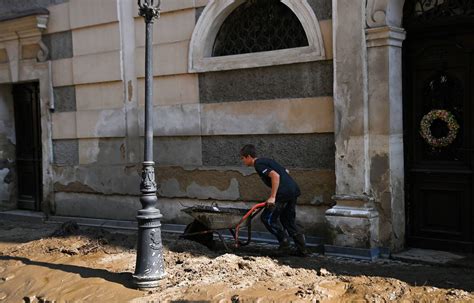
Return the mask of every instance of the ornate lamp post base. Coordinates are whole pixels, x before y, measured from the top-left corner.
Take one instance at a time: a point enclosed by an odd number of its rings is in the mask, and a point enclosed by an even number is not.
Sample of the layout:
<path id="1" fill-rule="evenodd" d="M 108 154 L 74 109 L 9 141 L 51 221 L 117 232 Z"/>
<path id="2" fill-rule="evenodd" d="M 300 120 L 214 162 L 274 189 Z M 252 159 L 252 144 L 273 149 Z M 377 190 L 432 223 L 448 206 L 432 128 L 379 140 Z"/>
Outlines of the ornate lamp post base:
<path id="1" fill-rule="evenodd" d="M 139 211 L 137 217 L 139 231 L 138 232 L 137 263 L 136 262 L 135 273 L 133 276 L 134 284 L 140 289 L 154 288 L 158 286 L 160 281 L 166 274 L 164 269 L 162 248 L 161 229 L 160 219 L 163 217 L 157 208 L 148 210 L 144 209 Z"/>

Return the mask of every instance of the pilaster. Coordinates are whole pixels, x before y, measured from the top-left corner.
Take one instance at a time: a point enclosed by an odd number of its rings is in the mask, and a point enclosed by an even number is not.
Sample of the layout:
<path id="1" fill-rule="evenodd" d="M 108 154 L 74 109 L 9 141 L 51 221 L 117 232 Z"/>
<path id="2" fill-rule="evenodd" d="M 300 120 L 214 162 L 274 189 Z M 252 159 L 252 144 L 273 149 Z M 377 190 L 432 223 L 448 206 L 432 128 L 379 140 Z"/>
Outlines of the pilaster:
<path id="1" fill-rule="evenodd" d="M 370 173 L 370 193 L 376 201 L 376 206 L 380 213 L 379 228 L 379 235 L 381 244 L 394 250 L 403 248 L 405 225 L 404 190 L 403 122 L 402 91 L 402 43 L 405 38 L 405 31 L 400 28 L 386 26 L 366 30 L 368 81 L 368 116 L 369 126 L 368 131 L 369 141 L 368 150 Z"/>
<path id="2" fill-rule="evenodd" d="M 404 29 L 394 26 L 401 22 L 401 1 L 383 0 L 357 1 L 333 0 L 334 71 L 335 135 L 336 149 L 336 195 L 332 197 L 336 202 L 336 206 L 326 211 L 326 218 L 332 233 L 332 241 L 334 245 L 361 248 L 374 248 L 385 247 L 396 251 L 403 246 L 405 225 L 404 194 L 403 132 L 402 109 L 401 48 L 405 35 Z"/>

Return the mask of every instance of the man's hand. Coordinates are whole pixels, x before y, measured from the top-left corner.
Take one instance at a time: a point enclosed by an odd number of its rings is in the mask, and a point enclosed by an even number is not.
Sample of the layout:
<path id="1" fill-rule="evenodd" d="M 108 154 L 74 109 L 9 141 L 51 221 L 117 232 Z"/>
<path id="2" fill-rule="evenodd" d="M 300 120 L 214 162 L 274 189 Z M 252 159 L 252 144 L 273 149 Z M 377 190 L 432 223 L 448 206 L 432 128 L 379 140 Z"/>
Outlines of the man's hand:
<path id="1" fill-rule="evenodd" d="M 269 197 L 266 202 L 267 206 L 272 207 L 275 205 L 275 197 Z"/>

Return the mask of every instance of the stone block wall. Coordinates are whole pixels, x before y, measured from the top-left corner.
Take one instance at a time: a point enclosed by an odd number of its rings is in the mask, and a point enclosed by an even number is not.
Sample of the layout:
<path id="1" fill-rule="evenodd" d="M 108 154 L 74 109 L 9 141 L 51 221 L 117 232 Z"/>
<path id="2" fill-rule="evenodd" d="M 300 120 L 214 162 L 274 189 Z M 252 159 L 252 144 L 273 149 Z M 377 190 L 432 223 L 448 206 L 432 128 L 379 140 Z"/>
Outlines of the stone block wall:
<path id="1" fill-rule="evenodd" d="M 154 148 L 160 208 L 164 214 L 164 222 L 184 223 L 190 220 L 178 211 L 184 205 L 218 203 L 222 205 L 244 206 L 267 198 L 269 191 L 252 170 L 241 166 L 238 154 L 242 144 L 252 143 L 258 147 L 260 155 L 274 158 L 288 168 L 302 188 L 299 218 L 307 230 L 317 234 L 325 233 L 324 211 L 332 204 L 331 197 L 335 191 L 334 154 L 334 120 L 331 0 L 308 0 L 319 20 L 327 60 L 274 66 L 199 73 L 188 73 L 188 58 L 190 42 L 195 26 L 208 0 L 163 0 L 161 18 L 154 24 L 154 82 Z M 144 53 L 144 21 L 137 14 L 136 1 L 97 0 L 72 0 L 49 4 L 50 18 L 44 41 L 50 50 L 55 111 L 52 115 L 54 188 L 54 206 L 51 211 L 58 215 L 83 216 L 133 220 L 138 207 L 140 161 L 143 155 Z"/>

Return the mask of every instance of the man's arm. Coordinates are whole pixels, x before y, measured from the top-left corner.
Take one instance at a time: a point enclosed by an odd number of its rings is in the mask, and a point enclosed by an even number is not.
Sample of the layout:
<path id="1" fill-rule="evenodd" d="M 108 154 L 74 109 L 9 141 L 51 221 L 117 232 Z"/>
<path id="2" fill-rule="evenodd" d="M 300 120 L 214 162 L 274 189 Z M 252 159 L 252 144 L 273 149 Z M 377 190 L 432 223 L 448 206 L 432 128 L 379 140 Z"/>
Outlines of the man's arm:
<path id="1" fill-rule="evenodd" d="M 266 201 L 268 205 L 273 205 L 275 204 L 276 196 L 279 186 L 280 182 L 280 175 L 276 172 L 272 170 L 268 175 L 271 179 L 271 184 L 272 184 L 270 197 Z"/>

